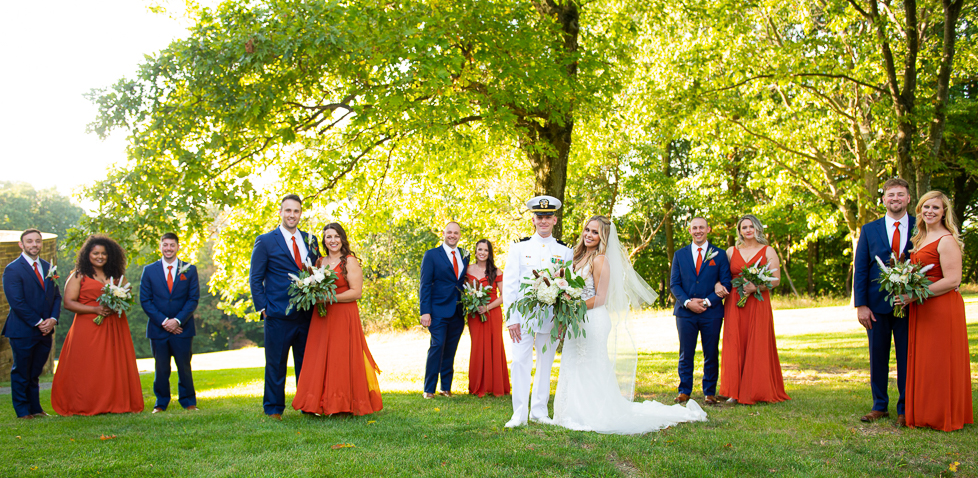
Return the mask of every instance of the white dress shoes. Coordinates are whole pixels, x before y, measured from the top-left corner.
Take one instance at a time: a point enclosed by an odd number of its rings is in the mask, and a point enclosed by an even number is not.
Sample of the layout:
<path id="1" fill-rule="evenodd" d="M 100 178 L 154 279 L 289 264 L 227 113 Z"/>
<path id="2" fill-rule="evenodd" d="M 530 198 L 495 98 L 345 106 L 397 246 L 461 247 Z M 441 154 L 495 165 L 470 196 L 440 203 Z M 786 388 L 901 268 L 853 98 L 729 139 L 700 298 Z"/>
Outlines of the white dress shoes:
<path id="1" fill-rule="evenodd" d="M 514 428 L 527 425 L 526 420 L 518 417 L 514 417 L 505 424 L 505 428 Z"/>

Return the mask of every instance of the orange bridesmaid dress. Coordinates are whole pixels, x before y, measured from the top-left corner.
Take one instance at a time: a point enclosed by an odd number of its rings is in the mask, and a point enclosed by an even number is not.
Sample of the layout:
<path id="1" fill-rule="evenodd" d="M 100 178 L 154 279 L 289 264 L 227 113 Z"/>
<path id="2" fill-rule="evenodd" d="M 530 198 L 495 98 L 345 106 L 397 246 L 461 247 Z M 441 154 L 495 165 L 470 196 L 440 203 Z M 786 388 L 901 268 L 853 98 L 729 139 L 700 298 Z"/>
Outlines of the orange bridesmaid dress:
<path id="1" fill-rule="evenodd" d="M 471 340 L 471 348 L 469 372 L 469 393 L 482 397 L 488 393 L 498 397 L 509 394 L 511 390 L 502 332 L 503 331 L 502 308 L 496 307 L 487 312 L 487 321 L 483 322 L 477 314 L 468 316 L 468 322 Z M 490 289 L 490 302 L 497 300 L 503 274 L 499 272 L 494 283 Z M 479 279 L 467 274 L 467 282 L 478 281 L 484 287 L 489 287 L 488 276 Z"/>
<path id="2" fill-rule="evenodd" d="M 114 313 L 104 318 L 102 325 L 96 325 L 93 321 L 97 314 L 76 314 L 62 348 L 53 381 L 51 399 L 54 410 L 60 415 L 93 415 L 107 413 L 143 412 L 144 403 L 133 344 L 127 319 Z M 104 284 L 91 278 L 82 276 L 78 301 L 85 305 L 96 306 Z"/>
<path id="3" fill-rule="evenodd" d="M 910 304 L 906 393 L 906 420 L 909 427 L 928 427 L 944 431 L 962 430 L 964 424 L 973 424 L 973 413 L 969 346 L 964 303 L 961 295 L 956 289 L 945 294 Z M 914 264 L 935 265 L 926 274 L 933 283 L 943 278 L 938 247 L 943 237 L 911 254 L 911 259 Z"/>
<path id="4" fill-rule="evenodd" d="M 772 307 L 768 290 L 762 292 L 763 301 L 759 301 L 751 294 L 743 308 L 737 306 L 740 297 L 738 288 L 734 288 L 725 301 L 719 394 L 735 399 L 742 404 L 753 404 L 757 402 L 779 402 L 790 399 L 785 391 L 774 331 Z M 765 246 L 747 262 L 740 254 L 739 249 L 735 247 L 730 264 L 731 273 L 735 278 L 748 264 L 753 265 L 760 257 L 762 265 L 767 263 L 766 254 L 767 246 Z"/>
<path id="5" fill-rule="evenodd" d="M 297 385 L 297 391 L 292 403 L 293 409 L 318 414 L 349 413 L 360 416 L 380 411 L 383 407 L 380 389 L 377 377 L 379 370 L 367 346 L 360 318 L 357 302 L 327 304 L 325 317 L 319 315 L 318 309 L 314 309 L 308 334 L 301 373 Z M 336 281 L 336 294 L 349 290 L 349 284 L 341 272 L 339 263 L 334 271 L 338 277 Z"/>

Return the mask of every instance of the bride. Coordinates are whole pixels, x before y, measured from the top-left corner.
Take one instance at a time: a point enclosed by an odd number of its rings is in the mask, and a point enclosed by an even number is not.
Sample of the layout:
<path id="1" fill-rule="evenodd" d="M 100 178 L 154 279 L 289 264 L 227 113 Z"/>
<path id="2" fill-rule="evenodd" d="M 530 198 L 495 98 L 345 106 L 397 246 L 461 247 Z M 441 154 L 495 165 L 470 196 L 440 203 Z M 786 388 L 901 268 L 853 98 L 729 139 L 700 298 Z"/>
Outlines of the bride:
<path id="1" fill-rule="evenodd" d="M 640 434 L 657 430 L 687 421 L 706 421 L 706 412 L 694 401 L 690 400 L 685 407 L 681 405 L 667 406 L 655 401 L 633 402 L 637 356 L 629 325 L 629 315 L 633 306 L 653 302 L 658 295 L 635 272 L 619 242 L 615 227 L 605 216 L 594 216 L 588 221 L 574 250 L 574 270 L 586 277 L 586 287 L 582 296 L 588 307 L 584 336 L 564 339 L 554 406 L 554 424 L 570 429 L 612 434 Z"/>

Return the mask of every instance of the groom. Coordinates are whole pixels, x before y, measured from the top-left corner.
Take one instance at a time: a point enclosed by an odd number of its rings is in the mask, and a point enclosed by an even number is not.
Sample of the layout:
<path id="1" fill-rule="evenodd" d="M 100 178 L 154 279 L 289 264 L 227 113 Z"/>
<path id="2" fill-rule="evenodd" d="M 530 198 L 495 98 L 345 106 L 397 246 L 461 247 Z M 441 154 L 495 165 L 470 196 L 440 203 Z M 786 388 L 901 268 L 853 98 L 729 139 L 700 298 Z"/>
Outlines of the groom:
<path id="1" fill-rule="evenodd" d="M 731 289 L 731 275 L 729 263 L 725 252 L 709 243 L 707 238 L 711 229 L 706 219 L 697 216 L 688 224 L 693 243 L 676 251 L 672 263 L 670 289 L 676 299 L 674 311 L 679 336 L 680 350 L 678 370 L 680 382 L 675 403 L 686 403 L 692 394 L 694 360 L 698 335 L 701 335 L 704 360 L 702 386 L 705 397 L 704 402 L 711 405 L 717 404 L 716 389 L 719 370 L 719 344 L 724 312 L 722 300 L 715 291 L 715 283 L 720 282 L 727 291 Z"/>
<path id="2" fill-rule="evenodd" d="M 52 345 L 52 332 L 57 324 L 61 306 L 61 294 L 55 279 L 57 278 L 48 262 L 40 258 L 43 241 L 41 232 L 36 229 L 27 229 L 21 235 L 19 245 L 23 253 L 5 267 L 2 277 L 3 290 L 10 309 L 1 334 L 8 338 L 13 357 L 11 372 L 11 397 L 16 414 L 21 420 L 48 416 L 41 407 L 39 399 L 39 378 L 48 359 Z"/>
<path id="3" fill-rule="evenodd" d="M 916 219 L 906 212 L 910 200 L 909 183 L 901 178 L 891 178 L 883 184 L 883 202 L 886 208 L 886 216 L 862 226 L 854 257 L 853 300 L 859 323 L 867 329 L 870 357 L 870 378 L 873 403 L 871 411 L 860 419 L 865 423 L 888 417 L 888 384 L 891 335 L 894 343 L 897 366 L 897 383 L 899 395 L 897 403 L 898 425 L 905 426 L 904 399 L 909 325 L 907 315 L 896 318 L 885 294 L 874 281 L 879 277 L 880 272 L 876 257 L 887 262 L 892 254 L 906 260 L 912 245 L 910 238 Z"/>
<path id="4" fill-rule="evenodd" d="M 440 395 L 451 397 L 451 387 L 454 369 L 454 358 L 465 323 L 460 300 L 460 292 L 464 283 L 469 257 L 457 246 L 460 239 L 460 225 L 453 221 L 446 224 L 443 233 L 443 245 L 426 251 L 421 262 L 419 299 L 421 325 L 427 328 L 430 334 L 430 341 L 425 368 L 423 398 L 429 399 L 434 397 L 436 385 L 440 376 Z"/>
<path id="5" fill-rule="evenodd" d="M 543 423 L 550 423 L 548 405 L 550 397 L 550 377 L 557 346 L 551 340 L 550 333 L 554 321 L 528 323 L 520 313 L 514 309 L 509 314 L 506 324 L 512 341 L 512 361 L 511 372 L 513 416 L 504 426 L 510 428 L 526 425 L 528 419 Z M 561 206 L 561 201 L 551 196 L 538 196 L 525 203 L 532 214 L 532 221 L 536 231 L 531 237 L 523 238 L 510 249 L 503 275 L 503 298 L 507 308 L 521 298 L 520 283 L 522 278 L 531 276 L 533 271 L 551 267 L 560 262 L 573 262 L 573 251 L 551 235 L 558 218 L 554 216 Z M 532 400 L 530 384 L 534 345 L 537 349 L 536 362 L 536 372 L 533 378 Z"/>
<path id="6" fill-rule="evenodd" d="M 296 194 L 289 194 L 281 199 L 279 213 L 281 220 L 279 227 L 258 237 L 255 242 L 251 259 L 250 276 L 250 285 L 255 310 L 260 312 L 264 321 L 265 383 L 263 403 L 264 413 L 274 419 L 280 420 L 285 407 L 285 385 L 289 349 L 292 349 L 296 379 L 299 378 L 312 312 L 292 308 L 288 315 L 290 275 L 301 271 L 306 263 L 314 264 L 319 258 L 317 237 L 297 229 L 302 211 L 302 200 Z"/>

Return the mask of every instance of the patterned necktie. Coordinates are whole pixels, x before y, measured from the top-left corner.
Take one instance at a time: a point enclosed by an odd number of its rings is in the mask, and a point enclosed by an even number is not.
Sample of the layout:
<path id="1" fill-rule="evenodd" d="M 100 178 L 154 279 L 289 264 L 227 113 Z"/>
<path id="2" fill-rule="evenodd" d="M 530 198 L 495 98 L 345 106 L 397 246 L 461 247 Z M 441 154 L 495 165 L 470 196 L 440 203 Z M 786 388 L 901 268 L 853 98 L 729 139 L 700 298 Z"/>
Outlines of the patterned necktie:
<path id="1" fill-rule="evenodd" d="M 303 265 L 302 261 L 300 257 L 300 251 L 297 245 L 296 239 L 294 235 L 292 238 L 292 243 L 293 251 L 295 262 L 299 270 L 303 270 Z"/>
<path id="2" fill-rule="evenodd" d="M 703 259 L 702 256 L 702 247 L 699 247 L 698 250 L 696 264 L 696 272 L 697 276 L 700 272 L 700 271 L 702 264 Z"/>
<path id="3" fill-rule="evenodd" d="M 37 278 L 43 290 L 45 288 L 44 283 L 44 281 L 41 275 L 37 265 L 37 261 L 33 262 L 33 267 Z"/>
<path id="4" fill-rule="evenodd" d="M 895 222 L 894 225 L 895 226 L 894 231 L 892 238 L 891 248 L 893 252 L 894 257 L 899 260 L 902 254 L 901 253 L 900 246 L 901 240 L 899 228 L 900 224 L 899 222 Z"/>
<path id="5" fill-rule="evenodd" d="M 452 251 L 452 259 L 454 271 L 456 278 L 458 277 L 459 273 L 459 268 L 457 260 L 455 255 L 455 251 Z"/>
<path id="6" fill-rule="evenodd" d="M 172 293 L 173 285 L 173 277 L 172 272 L 173 266 L 171 265 L 169 267 L 168 265 L 167 280 L 168 291 Z"/>

